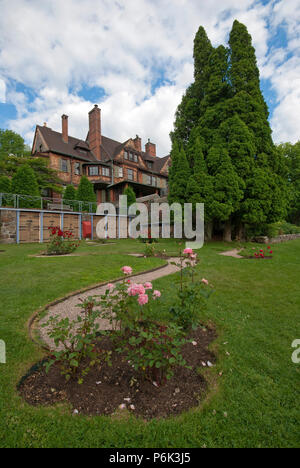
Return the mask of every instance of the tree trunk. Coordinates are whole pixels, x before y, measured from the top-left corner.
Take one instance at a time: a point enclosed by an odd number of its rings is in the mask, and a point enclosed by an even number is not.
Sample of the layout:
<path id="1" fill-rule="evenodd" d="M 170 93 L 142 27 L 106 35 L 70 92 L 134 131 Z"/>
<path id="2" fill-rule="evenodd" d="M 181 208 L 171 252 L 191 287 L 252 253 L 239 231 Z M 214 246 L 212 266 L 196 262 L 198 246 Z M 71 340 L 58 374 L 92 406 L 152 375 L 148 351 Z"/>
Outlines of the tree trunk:
<path id="1" fill-rule="evenodd" d="M 211 221 L 206 223 L 205 224 L 205 239 L 206 241 L 210 241 L 212 240 L 213 226 L 213 222 Z"/>
<path id="2" fill-rule="evenodd" d="M 243 223 L 239 223 L 238 226 L 236 239 L 241 242 L 244 242 L 246 240 L 245 237 L 245 225 Z"/>
<path id="3" fill-rule="evenodd" d="M 231 225 L 231 220 L 227 220 L 225 224 L 223 234 L 223 241 L 228 242 L 232 242 L 231 233 L 232 226 Z"/>

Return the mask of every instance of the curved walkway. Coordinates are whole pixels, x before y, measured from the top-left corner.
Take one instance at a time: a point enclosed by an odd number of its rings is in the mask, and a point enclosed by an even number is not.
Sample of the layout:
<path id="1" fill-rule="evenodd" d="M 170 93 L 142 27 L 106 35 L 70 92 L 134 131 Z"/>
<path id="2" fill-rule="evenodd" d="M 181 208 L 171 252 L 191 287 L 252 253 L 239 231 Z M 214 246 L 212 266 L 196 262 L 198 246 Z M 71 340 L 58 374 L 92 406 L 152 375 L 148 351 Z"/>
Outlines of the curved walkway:
<path id="1" fill-rule="evenodd" d="M 218 255 L 228 256 L 236 258 L 244 258 L 243 256 L 239 255 L 239 252 L 243 249 L 234 249 L 232 250 L 223 252 Z"/>
<path id="2" fill-rule="evenodd" d="M 38 322 L 37 326 L 40 337 L 47 347 L 54 350 L 55 346 L 53 340 L 47 335 L 48 327 L 41 327 L 42 324 L 46 323 L 51 316 L 59 315 L 62 319 L 67 317 L 71 320 L 75 319 L 79 313 L 79 308 L 75 306 L 80 302 L 79 299 L 84 299 L 90 296 L 103 294 L 107 288 L 107 283 L 103 285 L 65 299 L 48 308 L 46 316 Z M 145 272 L 130 277 L 131 281 L 136 282 L 143 283 L 148 281 L 151 282 L 159 278 L 178 272 L 180 268 L 170 263 L 179 261 L 179 257 L 174 257 L 167 259 L 168 264 L 154 271 Z M 108 320 L 99 319 L 98 322 L 100 326 L 100 329 L 105 330 L 110 328 L 110 324 Z M 120 280 L 116 281 L 111 281 L 111 283 L 119 283 Z"/>

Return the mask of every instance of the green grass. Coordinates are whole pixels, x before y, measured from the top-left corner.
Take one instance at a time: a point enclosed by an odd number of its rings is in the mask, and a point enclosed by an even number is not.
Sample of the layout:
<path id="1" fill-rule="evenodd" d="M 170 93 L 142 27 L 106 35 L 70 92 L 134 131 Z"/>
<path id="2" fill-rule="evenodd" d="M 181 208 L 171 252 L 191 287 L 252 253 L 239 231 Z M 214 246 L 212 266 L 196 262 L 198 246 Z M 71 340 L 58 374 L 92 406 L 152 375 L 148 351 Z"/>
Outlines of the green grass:
<path id="1" fill-rule="evenodd" d="M 203 321 L 215 323 L 219 336 L 212 346 L 217 356 L 217 366 L 205 372 L 211 386 L 207 399 L 201 406 L 178 417 L 146 423 L 133 417 L 128 420 L 120 420 L 109 417 L 95 417 L 73 416 L 67 404 L 54 407 L 30 407 L 18 396 L 15 385 L 32 364 L 44 356 L 42 351 L 28 339 L 26 324 L 33 312 L 50 301 L 83 287 L 120 276 L 120 267 L 125 264 L 131 265 L 136 272 L 164 264 L 161 259 L 128 257 L 129 252 L 143 252 L 145 246 L 138 241 L 124 240 L 115 245 L 93 246 L 83 244 L 79 249 L 80 257 L 47 258 L 29 257 L 42 249 L 40 245 L 1 246 L 6 252 L 0 254 L 0 336 L 7 344 L 7 365 L 0 364 L 0 447 L 7 447 L 186 447 L 299 447 L 299 365 L 292 363 L 292 341 L 300 336 L 299 322 L 300 300 L 299 282 L 300 272 L 300 240 L 276 245 L 273 260 L 254 261 L 220 256 L 221 251 L 235 247 L 231 244 L 215 243 L 207 244 L 198 252 L 200 274 L 212 283 L 216 291 L 210 300 L 208 309 L 203 315 Z M 163 291 L 161 314 L 165 312 L 174 298 L 174 284 L 177 274 L 155 281 L 155 287 Z M 174 241 L 163 241 L 162 246 L 171 254 L 176 253 L 177 245 Z"/>

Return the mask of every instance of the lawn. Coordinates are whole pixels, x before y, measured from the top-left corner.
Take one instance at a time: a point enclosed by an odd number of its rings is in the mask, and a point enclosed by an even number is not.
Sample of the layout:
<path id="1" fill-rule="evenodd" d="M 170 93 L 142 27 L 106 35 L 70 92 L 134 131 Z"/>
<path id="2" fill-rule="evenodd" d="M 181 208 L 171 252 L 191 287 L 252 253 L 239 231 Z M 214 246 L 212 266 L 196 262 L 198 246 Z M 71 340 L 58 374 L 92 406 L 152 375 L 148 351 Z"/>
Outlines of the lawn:
<path id="1" fill-rule="evenodd" d="M 127 256 L 131 252 L 143 252 L 145 246 L 138 241 L 122 240 L 113 245 L 82 245 L 78 251 L 82 255 L 77 257 L 47 258 L 31 257 L 42 249 L 40 245 L 1 246 L 0 263 L 1 308 L 0 313 L 0 338 L 7 343 L 7 365 L 0 364 L 0 447 L 142 447 L 168 448 L 177 447 L 299 447 L 299 365 L 293 363 L 291 342 L 300 337 L 300 292 L 299 288 L 300 266 L 300 240 L 274 246 L 274 257 L 270 260 L 256 260 L 238 259 L 217 255 L 222 251 L 236 246 L 219 243 L 206 244 L 198 253 L 200 273 L 214 285 L 215 291 L 202 320 L 215 324 L 219 336 L 212 346 L 217 356 L 217 366 L 204 372 L 210 384 L 210 390 L 205 401 L 200 407 L 175 418 L 145 422 L 132 417 L 126 420 L 109 417 L 95 417 L 73 416 L 70 407 L 66 404 L 53 407 L 32 407 L 22 401 L 15 389 L 18 381 L 31 365 L 43 357 L 43 351 L 29 340 L 26 325 L 28 320 L 36 310 L 50 301 L 86 286 L 119 277 L 121 265 L 130 264 L 136 272 L 160 266 L 165 262 L 157 258 L 136 258 Z M 161 314 L 165 315 L 173 299 L 176 274 L 156 281 L 155 286 L 163 291 Z M 174 241 L 164 241 L 160 247 L 165 248 L 169 254 L 175 254 L 178 246 Z"/>

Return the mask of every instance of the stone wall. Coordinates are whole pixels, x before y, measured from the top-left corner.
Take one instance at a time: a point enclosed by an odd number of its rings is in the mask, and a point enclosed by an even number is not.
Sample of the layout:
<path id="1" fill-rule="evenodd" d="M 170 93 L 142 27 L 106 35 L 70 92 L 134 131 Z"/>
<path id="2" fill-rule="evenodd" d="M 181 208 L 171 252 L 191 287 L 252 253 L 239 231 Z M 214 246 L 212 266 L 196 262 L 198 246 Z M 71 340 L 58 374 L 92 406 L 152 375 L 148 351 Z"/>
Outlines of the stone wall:
<path id="1" fill-rule="evenodd" d="M 300 238 L 300 233 L 298 234 L 291 234 L 281 235 L 274 238 L 269 239 L 269 242 L 272 243 L 279 243 L 291 240 L 296 240 L 294 239 Z"/>
<path id="2" fill-rule="evenodd" d="M 296 238 L 300 238 L 300 233 L 298 234 L 290 234 L 280 235 L 276 237 L 272 238 L 268 238 L 267 236 L 260 236 L 253 239 L 253 241 L 258 243 L 267 244 L 269 243 L 274 244 L 288 241 L 298 239 Z"/>
<path id="3" fill-rule="evenodd" d="M 16 238 L 17 218 L 16 211 L 4 210 L 0 210 L 0 243 L 5 243 L 7 244 L 16 242 Z"/>

